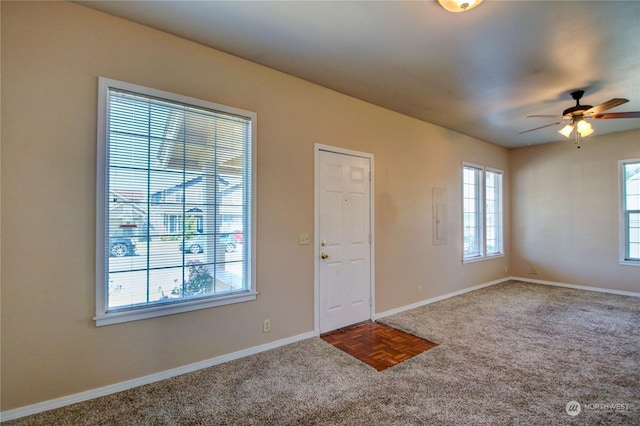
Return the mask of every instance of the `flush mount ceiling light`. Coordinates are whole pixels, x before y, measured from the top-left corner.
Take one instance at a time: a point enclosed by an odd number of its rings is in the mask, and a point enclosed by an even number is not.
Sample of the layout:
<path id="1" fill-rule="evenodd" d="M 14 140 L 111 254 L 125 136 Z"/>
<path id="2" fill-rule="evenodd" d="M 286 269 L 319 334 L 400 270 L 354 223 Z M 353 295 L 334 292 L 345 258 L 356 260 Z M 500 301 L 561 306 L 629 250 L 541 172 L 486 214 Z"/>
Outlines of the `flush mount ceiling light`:
<path id="1" fill-rule="evenodd" d="M 436 0 L 440 5 L 448 11 L 453 12 L 462 12 L 467 11 L 472 9 L 482 2 L 484 0 Z"/>

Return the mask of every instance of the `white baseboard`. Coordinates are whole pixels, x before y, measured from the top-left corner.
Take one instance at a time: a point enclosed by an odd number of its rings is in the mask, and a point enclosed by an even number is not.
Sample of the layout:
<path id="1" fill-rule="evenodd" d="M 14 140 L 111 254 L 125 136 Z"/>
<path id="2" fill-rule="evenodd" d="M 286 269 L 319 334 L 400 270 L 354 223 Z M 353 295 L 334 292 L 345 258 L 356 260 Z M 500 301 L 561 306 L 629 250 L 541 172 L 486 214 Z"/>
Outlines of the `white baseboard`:
<path id="1" fill-rule="evenodd" d="M 629 296 L 636 297 L 640 297 L 640 293 L 618 290 L 602 288 L 587 286 L 564 283 L 551 281 L 540 280 L 528 278 L 520 277 L 512 277 L 509 279 L 525 282 L 568 288 L 590 291 L 600 292 L 619 295 Z"/>
<path id="2" fill-rule="evenodd" d="M 387 311 L 375 314 L 374 319 L 378 319 L 419 307 L 456 296 L 469 292 L 500 283 L 511 280 L 561 287 L 571 288 L 588 291 L 592 291 L 620 295 L 636 297 L 640 297 L 640 293 L 587 286 L 548 281 L 512 276 L 473 286 L 468 288 L 432 298 L 424 300 Z"/>
<path id="3" fill-rule="evenodd" d="M 7 421 L 81 402 L 163 380 L 213 366 L 262 352 L 318 336 L 312 331 L 272 342 L 231 353 L 157 373 L 134 379 L 75 394 L 7 411 L 0 412 L 0 421 Z"/>
<path id="4" fill-rule="evenodd" d="M 317 332 L 311 331 L 305 333 L 209 359 L 157 373 L 83 392 L 3 412 L 0 412 L 0 421 L 8 421 L 73 404 L 108 395 L 195 371 L 269 350 L 318 336 Z M 374 315 L 374 319 L 378 319 L 419 307 L 510 280 L 514 280 L 546 285 L 636 297 L 640 297 L 640 293 L 577 285 L 519 277 L 507 277 L 467 288 L 380 313 Z"/>
<path id="5" fill-rule="evenodd" d="M 411 304 L 376 314 L 375 313 L 374 319 L 378 319 L 402 312 L 426 305 L 442 300 L 446 299 L 479 289 L 501 283 L 510 280 L 512 277 L 507 277 L 467 288 L 432 298 L 424 300 Z"/>

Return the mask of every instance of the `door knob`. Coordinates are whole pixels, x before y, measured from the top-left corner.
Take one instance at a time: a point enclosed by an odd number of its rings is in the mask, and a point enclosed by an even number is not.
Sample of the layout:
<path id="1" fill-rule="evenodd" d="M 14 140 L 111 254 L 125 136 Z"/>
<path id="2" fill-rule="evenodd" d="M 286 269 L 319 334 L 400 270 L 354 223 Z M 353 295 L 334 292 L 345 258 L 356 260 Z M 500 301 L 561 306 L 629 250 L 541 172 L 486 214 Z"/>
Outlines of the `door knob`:
<path id="1" fill-rule="evenodd" d="M 321 254 L 321 258 L 324 259 L 330 258 L 329 257 L 329 256 L 326 252 L 322 252 Z"/>

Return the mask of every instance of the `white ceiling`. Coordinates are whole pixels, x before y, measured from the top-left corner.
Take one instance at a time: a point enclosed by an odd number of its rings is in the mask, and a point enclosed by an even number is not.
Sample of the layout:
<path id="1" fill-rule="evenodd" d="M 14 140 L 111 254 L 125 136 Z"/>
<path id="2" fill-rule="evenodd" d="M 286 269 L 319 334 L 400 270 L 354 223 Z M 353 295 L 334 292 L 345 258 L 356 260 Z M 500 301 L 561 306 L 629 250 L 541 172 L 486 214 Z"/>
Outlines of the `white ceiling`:
<path id="1" fill-rule="evenodd" d="M 521 135 L 522 131 L 557 121 L 553 119 L 525 117 L 534 114 L 558 115 L 575 104 L 569 93 L 576 89 L 586 90 L 581 104 L 597 105 L 612 98 L 626 98 L 631 101 L 607 112 L 640 111 L 640 2 L 636 1 L 487 1 L 467 13 L 449 13 L 433 1 L 138 1 L 134 2 L 90 1 L 79 3 L 192 40 L 407 115 L 483 140 L 507 147 L 515 147 L 565 140 L 556 126 Z M 640 118 L 592 121 L 596 135 L 640 128 Z"/>

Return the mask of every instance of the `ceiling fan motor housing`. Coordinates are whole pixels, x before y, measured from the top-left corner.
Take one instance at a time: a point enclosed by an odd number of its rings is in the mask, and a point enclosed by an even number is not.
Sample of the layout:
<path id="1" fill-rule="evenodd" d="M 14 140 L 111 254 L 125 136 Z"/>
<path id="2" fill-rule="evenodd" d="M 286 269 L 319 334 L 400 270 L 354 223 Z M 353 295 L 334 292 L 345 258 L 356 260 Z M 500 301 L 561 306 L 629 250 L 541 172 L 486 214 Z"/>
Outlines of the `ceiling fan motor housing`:
<path id="1" fill-rule="evenodd" d="M 563 116 L 568 116 L 568 118 L 575 115 L 583 115 L 583 112 L 589 110 L 594 106 L 588 105 L 580 105 L 579 101 L 584 94 L 584 90 L 578 90 L 571 93 L 572 98 L 576 101 L 576 106 L 567 109 L 563 111 Z"/>
<path id="2" fill-rule="evenodd" d="M 578 105 L 567 109 L 563 111 L 563 116 L 566 116 L 583 115 L 583 112 L 588 110 L 592 108 L 592 106 L 590 105 Z"/>

